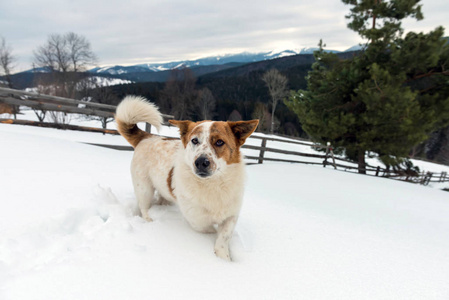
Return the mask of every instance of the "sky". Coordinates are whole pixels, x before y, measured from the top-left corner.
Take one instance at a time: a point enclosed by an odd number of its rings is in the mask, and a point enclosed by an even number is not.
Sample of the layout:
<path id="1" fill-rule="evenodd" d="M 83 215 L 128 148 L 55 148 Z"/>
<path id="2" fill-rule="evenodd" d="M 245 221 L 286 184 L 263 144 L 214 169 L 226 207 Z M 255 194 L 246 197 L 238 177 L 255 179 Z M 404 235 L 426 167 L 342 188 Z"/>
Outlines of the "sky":
<path id="1" fill-rule="evenodd" d="M 298 50 L 304 47 L 316 47 L 321 38 L 329 49 L 342 51 L 362 42 L 358 35 L 347 28 L 345 16 L 349 13 L 350 7 L 337 0 L 316 0 L 312 1 L 296 0 L 229 0 L 225 1 L 205 0 L 178 0 L 174 1 L 162 0 L 96 0 L 16 0 L 12 1 L 0 0 L 0 34 L 11 48 L 13 55 L 17 58 L 13 72 L 20 72 L 31 68 L 34 50 L 45 43 L 50 34 L 74 32 L 85 37 L 90 41 L 93 51 L 98 57 L 98 66 L 165 62 L 244 52 L 258 52 L 289 49 Z M 445 36 L 449 35 L 449 0 L 422 0 L 424 21 L 407 20 L 403 23 L 405 29 L 420 32 L 428 32 L 438 26 L 447 28 Z"/>

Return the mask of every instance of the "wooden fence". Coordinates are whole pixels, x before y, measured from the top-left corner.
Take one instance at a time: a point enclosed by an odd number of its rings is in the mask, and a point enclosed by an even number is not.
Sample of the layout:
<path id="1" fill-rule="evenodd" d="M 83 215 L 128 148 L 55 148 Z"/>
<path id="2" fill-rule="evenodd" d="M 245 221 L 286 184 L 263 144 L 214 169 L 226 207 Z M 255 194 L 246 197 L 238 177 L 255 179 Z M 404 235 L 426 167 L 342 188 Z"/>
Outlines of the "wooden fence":
<path id="1" fill-rule="evenodd" d="M 250 149 L 259 151 L 259 156 L 245 156 L 246 159 L 253 160 L 260 164 L 264 161 L 268 161 L 292 163 L 298 163 L 316 165 L 321 165 L 324 167 L 330 166 L 337 170 L 354 172 L 358 172 L 359 169 L 356 162 L 334 155 L 332 147 L 329 143 L 326 146 L 312 143 L 306 140 L 302 141 L 286 140 L 273 137 L 266 137 L 252 136 L 249 138 L 262 140 L 260 146 L 248 145 L 243 145 L 242 148 Z M 396 169 L 382 168 L 379 166 L 371 166 L 367 164 L 365 168 L 366 175 L 372 176 L 383 177 L 410 182 L 426 185 L 430 183 L 445 182 L 449 182 L 449 177 L 447 172 L 436 173 L 428 172 L 417 172 L 412 170 Z M 321 149 L 324 154 L 314 154 L 267 147 L 269 141 L 307 146 L 316 149 Z M 270 158 L 266 157 L 266 153 L 273 153 L 287 155 L 292 157 L 292 159 L 280 158 Z M 310 161 L 298 160 L 299 157 L 314 158 L 320 159 L 323 161 Z"/>
<path id="2" fill-rule="evenodd" d="M 16 106 L 26 106 L 35 110 L 46 111 L 53 111 L 67 113 L 83 114 L 84 115 L 95 116 L 106 119 L 113 119 L 116 108 L 117 106 L 86 101 L 41 94 L 0 87 L 0 103 L 3 103 Z M 5 123 L 18 124 L 25 125 L 26 121 L 22 121 L 10 119 L 0 119 L 0 122 Z M 26 125 L 49 127 L 51 123 L 37 122 L 32 122 Z M 57 124 L 55 127 L 67 129 L 75 129 L 75 127 L 65 124 Z M 173 116 L 162 114 L 165 119 L 172 119 Z M 105 129 L 107 121 L 103 121 L 104 127 Z M 150 130 L 150 126 L 146 129 Z"/>
<path id="3" fill-rule="evenodd" d="M 353 172 L 357 172 L 358 168 L 356 163 L 347 159 L 340 157 L 334 155 L 331 145 L 329 144 L 325 146 L 316 144 L 306 140 L 296 139 L 286 139 L 274 137 L 266 137 L 253 135 L 248 140 L 260 140 L 260 147 L 252 142 L 244 145 L 241 148 L 258 151 L 258 155 L 246 155 L 245 159 L 261 165 L 264 161 L 318 165 L 325 167 L 330 166 L 335 169 Z M 27 92 L 4 88 L 0 88 L 0 103 L 15 105 L 27 106 L 36 109 L 97 116 L 104 118 L 113 118 L 116 106 L 89 102 Z M 405 170 L 391 170 L 367 165 L 364 171 L 367 175 L 384 177 L 418 183 L 426 185 L 432 182 L 449 182 L 449 178 L 447 172 L 437 173 L 426 172 L 418 173 Z M 0 119 L 0 123 L 27 125 L 86 131 L 101 132 L 111 134 L 119 134 L 116 130 L 61 124 L 21 120 L 7 119 Z M 282 149 L 282 148 L 268 147 L 270 142 L 282 143 L 286 145 L 300 145 L 323 150 L 323 154 L 307 153 Z M 134 150 L 129 146 L 109 145 L 88 143 L 92 145 L 105 147 L 118 150 Z M 169 119 L 174 117 L 169 115 L 163 115 L 164 119 Z M 267 157 L 271 153 L 277 154 L 277 157 Z M 147 123 L 146 131 L 151 131 Z M 309 158 L 305 160 L 300 158 Z"/>

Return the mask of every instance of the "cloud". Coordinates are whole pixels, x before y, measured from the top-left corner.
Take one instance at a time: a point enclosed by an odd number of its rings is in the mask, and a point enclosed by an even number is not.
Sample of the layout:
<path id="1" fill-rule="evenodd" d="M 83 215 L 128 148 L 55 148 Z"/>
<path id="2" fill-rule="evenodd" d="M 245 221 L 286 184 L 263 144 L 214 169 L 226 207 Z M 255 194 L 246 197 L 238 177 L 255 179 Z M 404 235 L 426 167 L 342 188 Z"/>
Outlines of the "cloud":
<path id="1" fill-rule="evenodd" d="M 101 64 L 131 64 L 147 62 L 156 62 L 196 58 L 203 56 L 246 51 L 258 52 L 287 47 L 291 48 L 314 47 L 321 38 L 330 49 L 344 50 L 360 42 L 358 35 L 346 28 L 346 16 L 350 8 L 339 1 L 317 0 L 308 2 L 293 0 L 238 1 L 186 0 L 169 1 L 113 0 L 106 1 L 68 0 L 53 1 L 47 0 L 18 0 L 16 1 L 3 1 L 0 5 L 0 28 L 8 28 L 0 33 L 13 48 L 14 53 L 19 57 L 19 68 L 23 70 L 30 68 L 34 49 L 45 42 L 49 34 L 72 31 L 85 36 L 91 43 L 94 51 L 98 56 Z M 410 22 L 404 23 L 413 30 L 422 30 L 427 31 L 439 25 L 447 27 L 448 23 L 446 16 L 449 6 L 446 0 L 434 0 L 424 3 L 423 10 L 426 19 L 421 22 Z"/>

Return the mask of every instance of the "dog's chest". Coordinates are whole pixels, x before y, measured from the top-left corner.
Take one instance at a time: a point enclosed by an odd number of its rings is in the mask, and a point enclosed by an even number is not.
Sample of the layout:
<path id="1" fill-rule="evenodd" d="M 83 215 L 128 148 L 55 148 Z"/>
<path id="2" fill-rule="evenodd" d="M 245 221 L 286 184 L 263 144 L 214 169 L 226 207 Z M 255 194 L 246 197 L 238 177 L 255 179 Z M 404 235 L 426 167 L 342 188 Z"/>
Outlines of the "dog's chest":
<path id="1" fill-rule="evenodd" d="M 243 174 L 240 172 L 232 172 L 229 176 L 218 178 L 215 180 L 197 180 L 191 172 L 189 175 L 190 170 L 186 170 L 185 174 L 175 174 L 176 184 L 175 190 L 178 204 L 181 210 L 187 219 L 192 218 L 206 218 L 215 223 L 219 223 L 230 216 L 237 216 L 241 206 L 243 195 Z"/>

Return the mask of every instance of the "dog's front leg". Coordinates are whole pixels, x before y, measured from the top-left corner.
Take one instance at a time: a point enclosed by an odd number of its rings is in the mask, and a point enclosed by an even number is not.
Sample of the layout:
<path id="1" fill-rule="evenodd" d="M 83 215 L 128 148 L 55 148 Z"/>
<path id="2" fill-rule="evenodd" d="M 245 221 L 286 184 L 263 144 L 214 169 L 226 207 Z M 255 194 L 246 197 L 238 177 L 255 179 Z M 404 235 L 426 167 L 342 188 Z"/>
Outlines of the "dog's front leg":
<path id="1" fill-rule="evenodd" d="M 238 218 L 233 216 L 228 218 L 221 223 L 218 227 L 217 233 L 218 233 L 214 249 L 217 256 L 221 258 L 226 260 L 231 261 L 229 250 L 229 242 L 231 238 Z"/>

